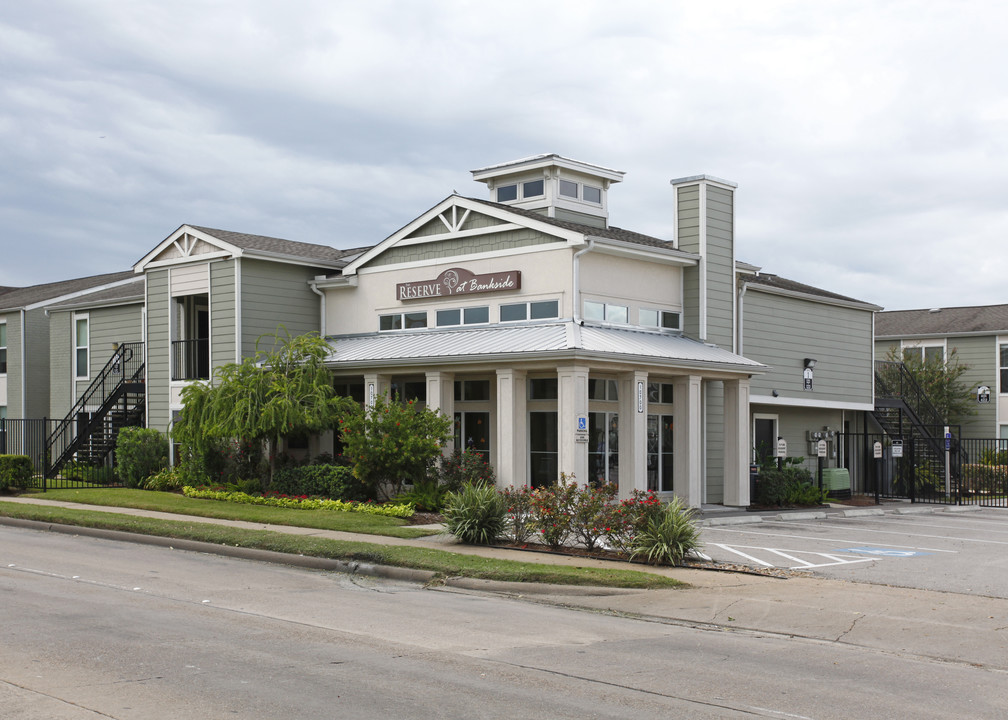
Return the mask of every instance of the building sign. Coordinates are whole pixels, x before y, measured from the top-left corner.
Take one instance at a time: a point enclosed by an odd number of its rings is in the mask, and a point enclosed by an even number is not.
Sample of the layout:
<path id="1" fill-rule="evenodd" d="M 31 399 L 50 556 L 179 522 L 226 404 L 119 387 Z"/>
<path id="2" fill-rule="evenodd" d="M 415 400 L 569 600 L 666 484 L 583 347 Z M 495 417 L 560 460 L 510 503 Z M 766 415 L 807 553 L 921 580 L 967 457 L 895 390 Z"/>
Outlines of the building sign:
<path id="1" fill-rule="evenodd" d="M 577 415 L 576 419 L 575 442 L 580 443 L 587 443 L 589 439 L 588 419 L 587 415 Z"/>
<path id="2" fill-rule="evenodd" d="M 991 391 L 989 386 L 982 385 L 977 388 L 977 402 L 981 404 L 991 403 L 990 402 Z"/>
<path id="3" fill-rule="evenodd" d="M 778 438 L 776 445 L 776 458 L 787 458 L 787 445 L 786 441 L 782 438 Z"/>
<path id="4" fill-rule="evenodd" d="M 443 272 L 436 278 L 431 280 L 401 283 L 396 284 L 396 296 L 399 301 L 468 295 L 491 292 L 519 290 L 521 286 L 521 271 L 513 270 L 487 274 L 476 274 L 462 268 L 452 268 Z"/>
<path id="5" fill-rule="evenodd" d="M 817 458 L 826 458 L 827 456 L 828 445 L 826 440 L 819 440 L 817 443 Z"/>
<path id="6" fill-rule="evenodd" d="M 808 391 L 813 390 L 813 369 L 810 367 L 806 367 L 803 371 L 803 390 Z"/>
<path id="7" fill-rule="evenodd" d="M 903 458 L 903 441 L 900 439 L 893 439 L 891 449 L 891 454 L 893 458 Z"/>

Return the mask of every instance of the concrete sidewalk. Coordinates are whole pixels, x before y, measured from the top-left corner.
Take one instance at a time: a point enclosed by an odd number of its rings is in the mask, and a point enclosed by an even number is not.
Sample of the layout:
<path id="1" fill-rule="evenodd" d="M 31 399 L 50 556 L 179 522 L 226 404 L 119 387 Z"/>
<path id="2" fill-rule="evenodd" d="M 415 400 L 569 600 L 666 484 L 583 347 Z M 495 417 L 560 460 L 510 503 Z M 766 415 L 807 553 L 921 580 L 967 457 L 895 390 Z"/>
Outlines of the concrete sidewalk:
<path id="1" fill-rule="evenodd" d="M 769 633 L 862 646 L 882 651 L 971 664 L 1008 671 L 1008 611 L 1002 599 L 845 582 L 800 575 L 785 578 L 685 568 L 662 568 L 636 565 L 632 568 L 672 577 L 690 585 L 680 590 L 631 590 L 508 583 L 455 578 L 444 583 L 445 591 L 490 592 L 578 608 L 636 616 L 654 622 L 683 624 L 727 631 Z M 459 553 L 548 564 L 603 567 L 626 564 L 556 554 L 463 545 L 444 533 L 414 540 L 178 515 L 152 511 L 94 506 L 21 497 L 3 501 L 48 505 L 221 525 L 362 542 L 439 548 Z M 432 574 L 393 568 L 370 567 L 235 548 L 94 530 L 90 534 L 234 556 L 420 581 L 431 578 Z M 82 528 L 59 528 L 43 523 L 32 524 L 0 518 L 0 523 L 84 533 Z M 908 508 L 846 510 L 881 512 L 906 512 Z M 808 513 L 790 513 L 785 516 L 807 521 Z M 744 516 L 723 515 L 719 517 L 762 517 L 748 513 Z"/>

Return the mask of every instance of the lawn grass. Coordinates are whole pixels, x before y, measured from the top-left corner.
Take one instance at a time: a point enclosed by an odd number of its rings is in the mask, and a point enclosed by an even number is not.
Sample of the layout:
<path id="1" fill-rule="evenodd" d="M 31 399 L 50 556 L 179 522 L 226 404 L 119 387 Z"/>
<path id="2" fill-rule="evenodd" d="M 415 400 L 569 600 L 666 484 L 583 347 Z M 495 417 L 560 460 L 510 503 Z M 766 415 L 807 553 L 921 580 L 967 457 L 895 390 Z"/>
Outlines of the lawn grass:
<path id="1" fill-rule="evenodd" d="M 431 548 L 376 544 L 288 534 L 263 530 L 251 530 L 183 520 L 168 520 L 62 507 L 14 503 L 0 501 L 0 515 L 45 522 L 121 531 L 301 555 L 432 571 L 439 577 L 465 577 L 490 580 L 649 589 L 682 587 L 683 583 L 661 575 L 627 569 L 560 566 L 488 558 L 462 554 Z M 290 511 L 302 513 L 315 511 Z"/>
<path id="2" fill-rule="evenodd" d="M 157 511 L 209 518 L 246 521 L 256 523 L 281 525 L 407 538 L 415 538 L 431 534 L 436 531 L 408 526 L 404 520 L 362 513 L 321 510 L 308 510 L 232 503 L 214 500 L 191 498 L 175 493 L 123 488 L 97 488 L 51 490 L 36 496 L 49 500 Z"/>

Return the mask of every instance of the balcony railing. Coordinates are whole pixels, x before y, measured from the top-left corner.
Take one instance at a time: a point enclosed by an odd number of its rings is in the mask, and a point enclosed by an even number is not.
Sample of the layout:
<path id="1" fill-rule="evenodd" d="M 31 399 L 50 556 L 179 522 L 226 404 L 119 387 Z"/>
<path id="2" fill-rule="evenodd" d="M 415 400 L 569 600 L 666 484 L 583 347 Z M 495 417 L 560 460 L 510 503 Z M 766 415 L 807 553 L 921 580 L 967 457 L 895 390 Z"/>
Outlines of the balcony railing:
<path id="1" fill-rule="evenodd" d="M 189 380 L 209 380 L 210 365 L 209 352 L 209 339 L 203 338 L 201 339 L 178 340 L 171 343 L 172 360 L 171 373 L 172 380 L 180 381 Z"/>

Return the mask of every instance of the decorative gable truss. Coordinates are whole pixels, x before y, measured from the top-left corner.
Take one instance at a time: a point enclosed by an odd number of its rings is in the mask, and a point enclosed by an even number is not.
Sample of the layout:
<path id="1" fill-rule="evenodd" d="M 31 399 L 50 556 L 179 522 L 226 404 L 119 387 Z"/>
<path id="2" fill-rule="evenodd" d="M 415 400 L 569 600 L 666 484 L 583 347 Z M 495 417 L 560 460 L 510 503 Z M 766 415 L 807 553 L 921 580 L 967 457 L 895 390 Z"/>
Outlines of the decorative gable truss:
<path id="1" fill-rule="evenodd" d="M 241 254 L 241 249 L 220 239 L 187 225 L 183 225 L 161 242 L 134 266 L 136 273 L 163 266 L 199 261 L 204 261 L 216 258 L 237 256 Z"/>
<path id="2" fill-rule="evenodd" d="M 577 246 L 583 245 L 586 239 L 582 233 L 566 230 L 504 208 L 452 195 L 358 258 L 344 269 L 344 276 L 356 274 L 360 269 L 461 257 L 470 257 L 493 253 L 498 254 L 512 249 L 561 243 Z"/>

